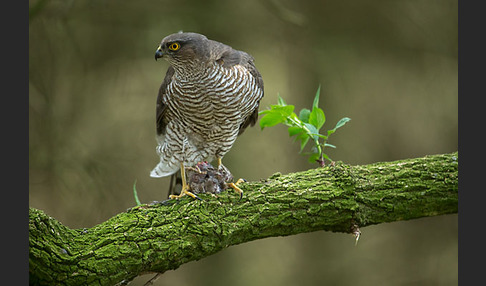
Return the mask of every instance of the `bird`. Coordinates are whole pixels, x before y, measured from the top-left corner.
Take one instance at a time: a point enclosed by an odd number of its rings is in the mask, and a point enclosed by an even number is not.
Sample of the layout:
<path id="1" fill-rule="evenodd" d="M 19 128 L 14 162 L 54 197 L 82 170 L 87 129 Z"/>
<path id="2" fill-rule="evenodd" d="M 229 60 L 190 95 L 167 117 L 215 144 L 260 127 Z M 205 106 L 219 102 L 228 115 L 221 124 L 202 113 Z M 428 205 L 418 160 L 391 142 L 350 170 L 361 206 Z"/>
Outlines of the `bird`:
<path id="1" fill-rule="evenodd" d="M 230 46 L 208 38 L 202 34 L 190 32 L 178 32 L 164 37 L 155 52 L 155 60 L 162 58 L 170 64 L 159 90 L 156 102 L 156 152 L 161 159 L 151 172 L 149 176 L 158 178 L 172 175 L 173 180 L 179 171 L 183 185 L 179 195 L 172 194 L 168 197 L 174 200 L 186 195 L 196 199 L 200 198 L 191 192 L 186 176 L 186 168 L 195 166 L 200 162 L 209 162 L 217 160 L 217 169 L 222 173 L 230 173 L 221 161 L 225 155 L 232 147 L 237 137 L 243 133 L 247 127 L 254 126 L 258 118 L 258 108 L 264 93 L 263 79 L 254 62 L 254 58 L 246 52 L 234 49 Z M 243 192 L 237 185 L 241 180 L 229 184 L 241 197 Z"/>

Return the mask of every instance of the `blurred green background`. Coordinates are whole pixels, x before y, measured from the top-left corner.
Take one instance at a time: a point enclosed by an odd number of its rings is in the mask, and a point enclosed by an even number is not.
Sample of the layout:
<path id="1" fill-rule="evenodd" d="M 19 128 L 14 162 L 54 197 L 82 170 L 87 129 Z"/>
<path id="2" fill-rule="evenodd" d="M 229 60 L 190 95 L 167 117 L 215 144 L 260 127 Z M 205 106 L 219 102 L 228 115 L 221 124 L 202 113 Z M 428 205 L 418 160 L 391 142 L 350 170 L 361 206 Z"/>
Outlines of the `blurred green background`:
<path id="1" fill-rule="evenodd" d="M 139 198 L 145 203 L 166 198 L 169 178 L 155 179 L 148 175 L 159 160 L 155 152 L 155 98 L 168 66 L 166 61 L 154 61 L 154 52 L 163 37 L 180 30 L 197 32 L 252 54 L 265 82 L 265 96 L 261 102 L 261 110 L 277 102 L 277 93 L 298 110 L 311 106 L 317 87 L 321 84 L 320 106 L 326 113 L 327 121 L 323 128 L 332 128 L 344 115 L 353 119 L 332 136 L 329 142 L 339 148 L 327 150 L 330 157 L 350 164 L 365 164 L 456 151 L 458 147 L 458 34 L 457 1 L 302 1 L 280 0 L 213 1 L 184 0 L 176 1 L 30 0 L 29 27 L 29 205 L 44 211 L 71 228 L 91 227 L 135 205 L 132 188 L 136 179 Z M 352 235 L 320 232 L 265 239 L 231 247 L 217 254 L 166 272 L 154 285 L 456 285 L 458 281 L 457 258 L 457 214 L 362 228 L 362 238 L 356 247 Z M 223 160 L 235 176 L 253 180 L 263 179 L 278 171 L 284 174 L 316 167 L 298 154 L 299 146 L 288 137 L 284 126 L 262 130 L 258 127 L 247 129 Z M 141 285 L 153 275 L 146 275 L 136 278 L 131 285 Z"/>

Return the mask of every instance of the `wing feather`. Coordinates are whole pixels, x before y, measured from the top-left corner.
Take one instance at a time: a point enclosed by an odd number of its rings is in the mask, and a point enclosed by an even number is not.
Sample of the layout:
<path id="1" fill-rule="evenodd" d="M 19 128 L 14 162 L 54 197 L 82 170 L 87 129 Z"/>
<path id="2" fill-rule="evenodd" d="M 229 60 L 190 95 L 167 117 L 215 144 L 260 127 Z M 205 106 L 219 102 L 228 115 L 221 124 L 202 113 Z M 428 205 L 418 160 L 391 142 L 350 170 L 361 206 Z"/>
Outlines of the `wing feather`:
<path id="1" fill-rule="evenodd" d="M 157 97 L 156 112 L 156 125 L 157 135 L 165 135 L 166 127 L 169 121 L 166 115 L 167 111 L 167 105 L 164 103 L 166 99 L 167 95 L 167 87 L 172 80 L 174 74 L 174 70 L 172 66 L 170 66 L 167 71 L 165 78 L 159 89 L 159 92 Z"/>

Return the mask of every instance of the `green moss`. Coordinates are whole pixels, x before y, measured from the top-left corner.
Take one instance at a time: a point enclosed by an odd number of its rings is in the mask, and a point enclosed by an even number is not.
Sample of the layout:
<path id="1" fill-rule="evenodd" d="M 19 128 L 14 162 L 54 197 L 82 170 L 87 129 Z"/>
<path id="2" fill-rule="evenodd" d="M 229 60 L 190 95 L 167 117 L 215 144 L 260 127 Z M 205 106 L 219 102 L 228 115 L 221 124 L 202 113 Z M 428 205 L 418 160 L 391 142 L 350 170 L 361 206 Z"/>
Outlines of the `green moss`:
<path id="1" fill-rule="evenodd" d="M 445 154 L 413 159 L 379 163 L 363 166 L 352 166 L 339 162 L 335 165 L 287 175 L 274 175 L 268 180 L 241 184 L 245 196 L 241 200 L 232 192 L 224 192 L 216 197 L 202 193 L 203 202 L 188 197 L 158 205 L 140 205 L 116 216 L 103 223 L 88 229 L 71 230 L 39 210 L 29 209 L 29 270 L 31 283 L 42 285 L 112 285 L 124 280 L 129 281 L 142 272 L 161 272 L 178 268 L 181 264 L 208 256 L 228 246 L 272 236 L 288 235 L 319 230 L 350 232 L 353 225 L 364 226 L 386 222 L 457 212 L 458 185 L 457 180 L 458 158 L 456 153 Z"/>

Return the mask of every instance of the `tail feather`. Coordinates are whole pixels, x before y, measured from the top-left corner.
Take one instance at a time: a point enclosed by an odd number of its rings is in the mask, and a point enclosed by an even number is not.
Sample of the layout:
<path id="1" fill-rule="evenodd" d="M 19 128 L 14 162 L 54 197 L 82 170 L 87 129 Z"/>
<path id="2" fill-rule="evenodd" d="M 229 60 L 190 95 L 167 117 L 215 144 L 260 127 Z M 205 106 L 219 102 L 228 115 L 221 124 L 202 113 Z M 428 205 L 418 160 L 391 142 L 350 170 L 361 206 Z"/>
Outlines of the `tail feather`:
<path id="1" fill-rule="evenodd" d="M 179 169 L 178 167 L 174 168 L 171 168 L 168 166 L 160 163 L 151 171 L 150 176 L 151 177 L 158 178 L 167 176 L 172 175 L 178 171 Z"/>

